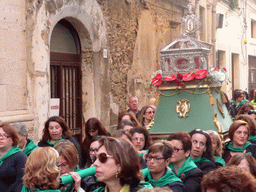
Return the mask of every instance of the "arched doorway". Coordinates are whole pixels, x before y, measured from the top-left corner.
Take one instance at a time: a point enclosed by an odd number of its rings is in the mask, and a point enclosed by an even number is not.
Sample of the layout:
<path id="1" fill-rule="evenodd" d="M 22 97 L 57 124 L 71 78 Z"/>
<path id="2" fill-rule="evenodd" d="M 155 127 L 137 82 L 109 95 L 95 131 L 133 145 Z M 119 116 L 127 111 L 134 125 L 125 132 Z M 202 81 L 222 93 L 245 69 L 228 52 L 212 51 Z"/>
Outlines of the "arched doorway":
<path id="1" fill-rule="evenodd" d="M 50 47 L 50 78 L 51 98 L 60 98 L 60 116 L 64 117 L 67 123 L 71 129 L 74 136 L 81 142 L 82 118 L 82 98 L 81 75 L 81 50 L 79 37 L 77 32 L 70 22 L 62 18 L 56 25 L 53 30 L 51 38 Z"/>

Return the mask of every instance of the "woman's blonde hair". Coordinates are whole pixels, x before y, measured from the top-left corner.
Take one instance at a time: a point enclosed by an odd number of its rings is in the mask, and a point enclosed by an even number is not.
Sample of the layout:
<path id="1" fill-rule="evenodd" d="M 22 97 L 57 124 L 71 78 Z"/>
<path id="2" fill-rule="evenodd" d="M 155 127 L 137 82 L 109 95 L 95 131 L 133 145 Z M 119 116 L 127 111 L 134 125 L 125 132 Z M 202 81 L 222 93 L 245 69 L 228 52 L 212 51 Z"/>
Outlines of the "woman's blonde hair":
<path id="1" fill-rule="evenodd" d="M 222 141 L 220 136 L 216 131 L 212 130 L 207 130 L 206 132 L 208 133 L 210 137 L 214 137 L 213 138 L 217 143 L 218 148 L 217 149 L 216 151 L 213 151 L 213 153 L 215 156 L 222 157 L 223 148 Z"/>
<path id="2" fill-rule="evenodd" d="M 26 187 L 34 191 L 37 187 L 38 188 L 42 190 L 53 189 L 57 189 L 59 185 L 60 180 L 59 177 L 60 172 L 57 166 L 59 155 L 57 151 L 54 148 L 50 147 L 39 147 L 32 152 L 28 158 L 25 167 L 25 174 L 23 177 L 23 182 Z"/>

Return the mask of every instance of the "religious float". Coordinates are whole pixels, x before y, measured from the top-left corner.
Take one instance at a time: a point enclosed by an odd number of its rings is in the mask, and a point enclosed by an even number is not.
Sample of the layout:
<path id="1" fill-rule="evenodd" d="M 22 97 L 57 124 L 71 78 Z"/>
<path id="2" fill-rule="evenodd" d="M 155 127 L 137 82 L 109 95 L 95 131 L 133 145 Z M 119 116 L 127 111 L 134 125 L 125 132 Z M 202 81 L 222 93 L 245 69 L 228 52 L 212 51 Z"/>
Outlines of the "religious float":
<path id="1" fill-rule="evenodd" d="M 152 76 L 151 84 L 157 87 L 159 93 L 157 109 L 153 121 L 146 127 L 154 138 L 166 138 L 170 132 L 176 132 L 181 131 L 188 132 L 196 128 L 204 130 L 216 130 L 220 135 L 225 135 L 233 121 L 225 104 L 227 100 L 225 93 L 221 91 L 221 88 L 224 83 L 228 82 L 228 76 L 225 68 L 221 69 L 210 67 L 208 60 L 208 54 L 210 51 L 210 45 L 195 39 L 196 32 L 199 28 L 200 22 L 192 12 L 192 8 L 190 4 L 189 9 L 189 13 L 182 21 L 182 25 L 183 33 L 182 38 L 175 40 L 161 50 L 161 70 L 155 72 Z"/>

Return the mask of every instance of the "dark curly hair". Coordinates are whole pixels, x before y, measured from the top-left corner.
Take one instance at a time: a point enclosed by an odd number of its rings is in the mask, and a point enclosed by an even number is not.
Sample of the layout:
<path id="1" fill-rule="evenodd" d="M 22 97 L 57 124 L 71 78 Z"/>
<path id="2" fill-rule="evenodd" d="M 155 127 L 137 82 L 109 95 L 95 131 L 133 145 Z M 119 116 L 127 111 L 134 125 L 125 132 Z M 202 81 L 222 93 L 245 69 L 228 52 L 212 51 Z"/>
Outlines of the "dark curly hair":
<path id="1" fill-rule="evenodd" d="M 151 138 L 149 133 L 147 129 L 143 127 L 135 127 L 131 129 L 130 132 L 133 137 L 134 132 L 135 133 L 139 133 L 144 135 L 145 139 L 145 147 L 144 145 L 143 150 L 148 149 L 150 147 L 151 143 Z"/>
<path id="2" fill-rule="evenodd" d="M 45 126 L 43 130 L 43 132 L 42 141 L 46 142 L 46 141 L 51 139 L 48 128 L 49 128 L 49 123 L 51 122 L 55 122 L 59 123 L 63 131 L 62 130 L 62 134 L 68 138 L 70 138 L 72 135 L 71 131 L 66 122 L 64 118 L 59 116 L 54 116 L 50 117 L 45 123 Z"/>
<path id="3" fill-rule="evenodd" d="M 191 137 L 191 139 L 193 135 L 199 133 L 197 134 L 201 134 L 205 136 L 206 138 L 206 150 L 204 153 L 203 151 L 202 158 L 210 159 L 209 160 L 214 162 L 215 161 L 214 158 L 212 150 L 212 144 L 211 139 L 208 133 L 202 130 L 198 129 L 195 129 L 193 130 L 189 133 Z"/>

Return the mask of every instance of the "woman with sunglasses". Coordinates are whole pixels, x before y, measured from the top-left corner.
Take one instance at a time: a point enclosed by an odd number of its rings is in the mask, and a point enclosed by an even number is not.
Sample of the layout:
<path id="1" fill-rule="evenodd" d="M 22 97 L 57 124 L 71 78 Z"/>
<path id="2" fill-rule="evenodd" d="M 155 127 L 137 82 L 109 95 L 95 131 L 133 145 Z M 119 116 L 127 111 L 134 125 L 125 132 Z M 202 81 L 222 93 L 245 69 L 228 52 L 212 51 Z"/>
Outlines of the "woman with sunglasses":
<path id="1" fill-rule="evenodd" d="M 151 145 L 149 149 L 148 155 L 146 156 L 147 168 L 143 170 L 145 181 L 147 181 L 152 184 L 153 187 L 168 187 L 175 192 L 182 192 L 183 190 L 183 185 L 181 180 L 170 170 L 168 168 L 173 151 L 172 145 L 169 142 L 165 141 L 158 141 Z"/>
<path id="2" fill-rule="evenodd" d="M 200 170 L 202 170 L 204 174 L 205 174 L 214 169 L 216 169 L 215 160 L 212 151 L 212 146 L 211 139 L 208 133 L 199 129 L 194 129 L 189 133 L 191 137 L 192 146 L 190 156 L 191 158 Z"/>
<path id="3" fill-rule="evenodd" d="M 17 131 L 12 125 L 5 123 L 1 125 L 0 126 L 0 191 L 2 191 L 17 192 L 21 190 L 22 186 L 22 178 L 24 174 L 24 169 L 26 162 L 27 157 L 26 156 L 21 150 L 18 146 L 19 139 L 19 135 Z"/>
<path id="4" fill-rule="evenodd" d="M 241 120 L 236 120 L 230 125 L 229 132 L 229 137 L 231 141 L 226 144 L 225 146 L 224 153 L 222 157 L 225 161 L 227 164 L 233 155 L 240 153 L 251 153 L 254 158 L 256 158 L 256 145 L 250 143 L 248 140 L 250 133 L 248 125 L 245 121 Z"/>
<path id="5" fill-rule="evenodd" d="M 106 137 L 99 140 L 100 146 L 96 155 L 96 159 L 93 165 L 96 166 L 96 176 L 98 181 L 104 184 L 103 186 L 95 190 L 94 192 L 101 192 L 105 191 L 112 192 L 126 191 L 130 192 L 139 190 L 143 188 L 143 186 L 139 185 L 142 176 L 140 172 L 140 166 L 138 153 L 135 150 L 131 143 L 111 137 Z"/>
<path id="6" fill-rule="evenodd" d="M 153 119 L 155 111 L 153 107 L 151 106 L 146 106 L 142 107 L 142 108 L 138 115 L 138 120 L 141 125 L 146 128 Z"/>
<path id="7" fill-rule="evenodd" d="M 82 158 L 81 155 L 81 149 L 79 144 L 77 141 L 72 135 L 71 131 L 64 118 L 63 118 L 59 116 L 51 116 L 45 123 L 45 125 L 43 131 L 43 135 L 41 141 L 39 141 L 38 146 L 41 147 L 53 147 L 59 142 L 63 140 L 68 140 L 74 144 L 78 152 L 80 161 L 80 163 Z"/>
<path id="8" fill-rule="evenodd" d="M 93 138 L 99 135 L 101 135 L 110 136 L 110 135 L 106 130 L 104 126 L 99 119 L 98 119 L 94 117 L 88 119 L 85 125 L 85 138 L 81 146 L 82 152 L 82 167 L 87 167 L 91 164 L 90 153 L 89 149 Z"/>
<path id="9" fill-rule="evenodd" d="M 170 162 L 169 166 L 172 170 L 182 181 L 184 185 L 184 189 L 183 190 L 187 192 L 200 192 L 201 188 L 200 184 L 203 173 L 196 165 L 191 159 L 190 154 L 191 149 L 192 145 L 191 138 L 189 134 L 184 132 L 179 132 L 175 133 L 171 133 L 167 139 L 172 145 L 174 150 L 170 160 Z"/>

